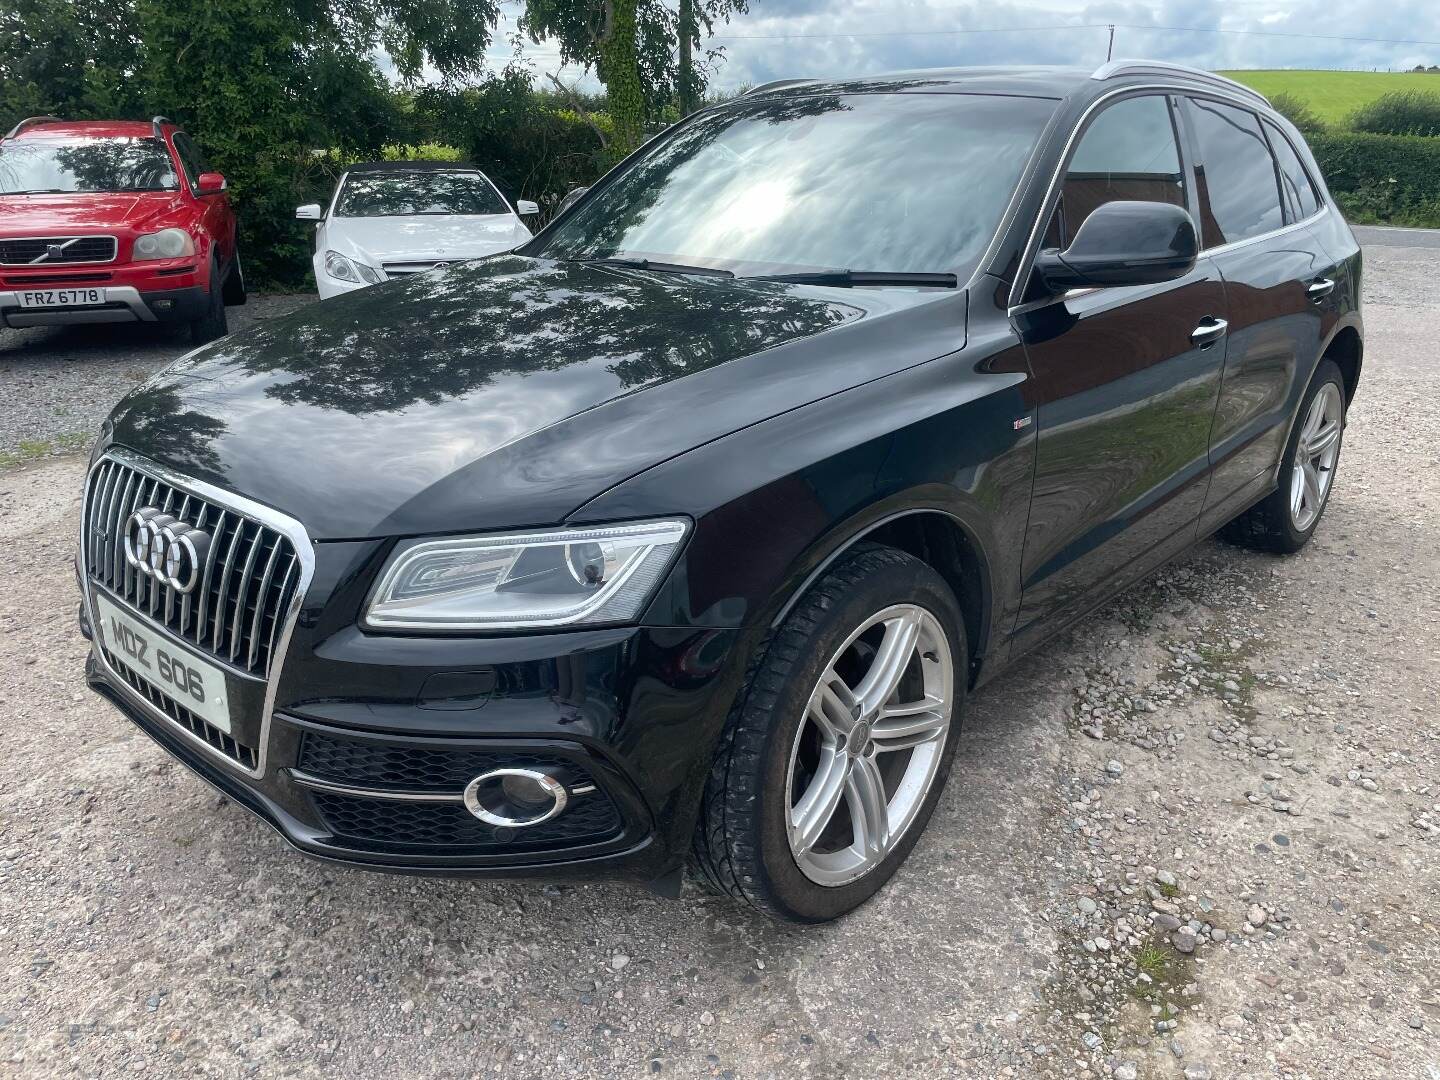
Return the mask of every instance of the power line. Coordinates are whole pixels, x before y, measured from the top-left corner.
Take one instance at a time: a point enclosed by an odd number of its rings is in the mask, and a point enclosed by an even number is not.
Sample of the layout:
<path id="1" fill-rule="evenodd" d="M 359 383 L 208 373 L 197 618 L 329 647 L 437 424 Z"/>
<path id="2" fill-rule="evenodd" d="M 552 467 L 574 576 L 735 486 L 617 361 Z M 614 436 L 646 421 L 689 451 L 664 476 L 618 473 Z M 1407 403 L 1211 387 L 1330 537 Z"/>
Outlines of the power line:
<path id="1" fill-rule="evenodd" d="M 1037 32 L 1088 29 L 1104 29 L 1111 24 L 1073 24 L 1033 27 L 1020 27 L 909 31 L 834 33 L 739 34 L 724 34 L 714 35 L 715 40 L 770 40 L 793 39 L 853 38 L 979 34 L 990 33 Z"/>
<path id="2" fill-rule="evenodd" d="M 1218 34 L 1402 45 L 1440 46 L 1440 41 L 1417 39 L 1396 39 L 1375 37 L 1296 33 L 1292 32 L 1175 26 L 1150 24 L 1113 24 L 1087 23 L 1041 26 L 977 28 L 973 29 L 934 29 L 903 31 L 874 31 L 815 33 L 725 34 L 713 35 L 716 40 L 730 41 L 906 37 L 919 36 L 945 36 L 998 33 L 1021 33 L 1105 29 L 1114 27 L 1128 30 Z"/>
<path id="3" fill-rule="evenodd" d="M 1303 39 L 1408 45 L 1419 45 L 1440 46 L 1440 41 L 1413 39 L 1393 39 L 1376 37 L 1312 34 L 1278 31 L 1185 27 L 1138 24 L 1115 24 L 1120 28 L 1140 30 L 1153 30 L 1257 36 Z"/>

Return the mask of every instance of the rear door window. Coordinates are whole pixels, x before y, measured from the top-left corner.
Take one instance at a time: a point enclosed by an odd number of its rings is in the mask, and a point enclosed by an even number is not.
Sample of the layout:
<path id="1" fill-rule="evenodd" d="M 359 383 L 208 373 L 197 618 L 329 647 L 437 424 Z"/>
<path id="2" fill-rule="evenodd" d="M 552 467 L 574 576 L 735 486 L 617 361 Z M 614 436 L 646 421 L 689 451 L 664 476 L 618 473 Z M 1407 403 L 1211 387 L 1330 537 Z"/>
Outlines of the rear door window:
<path id="1" fill-rule="evenodd" d="M 1317 212 L 1321 203 L 1318 194 L 1298 154 L 1286 136 L 1273 124 L 1264 120 L 1264 128 L 1278 163 L 1281 185 L 1290 208 L 1292 220 L 1302 220 Z"/>
<path id="2" fill-rule="evenodd" d="M 1254 112 L 1207 99 L 1191 98 L 1189 104 L 1199 157 L 1196 167 L 1197 186 L 1200 192 L 1203 242 L 1208 248 L 1256 237 L 1278 229 L 1284 224 L 1276 165 Z"/>

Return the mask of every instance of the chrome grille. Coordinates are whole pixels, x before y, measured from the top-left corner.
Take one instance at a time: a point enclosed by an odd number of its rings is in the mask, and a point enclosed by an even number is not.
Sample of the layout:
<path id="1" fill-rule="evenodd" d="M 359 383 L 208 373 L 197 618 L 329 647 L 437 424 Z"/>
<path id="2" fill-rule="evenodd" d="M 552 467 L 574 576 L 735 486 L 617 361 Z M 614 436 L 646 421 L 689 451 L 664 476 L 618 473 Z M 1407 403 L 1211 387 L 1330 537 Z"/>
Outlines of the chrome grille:
<path id="1" fill-rule="evenodd" d="M 50 265 L 76 263 L 101 263 L 113 261 L 118 250 L 115 236 L 70 236 L 0 239 L 0 265 Z"/>
<path id="2" fill-rule="evenodd" d="M 198 496 L 122 462 L 106 458 L 92 471 L 86 496 L 82 548 L 89 578 L 114 596 L 200 650 L 248 674 L 267 679 L 286 616 L 300 582 L 301 564 L 292 541 L 280 532 L 232 509 Z M 136 571 L 126 560 L 123 531 L 130 514 L 149 505 L 211 535 L 212 541 L 194 589 L 187 595 Z"/>
<path id="3" fill-rule="evenodd" d="M 382 263 L 382 268 L 388 277 L 408 276 L 446 267 L 466 260 L 435 259 L 415 261 Z"/>

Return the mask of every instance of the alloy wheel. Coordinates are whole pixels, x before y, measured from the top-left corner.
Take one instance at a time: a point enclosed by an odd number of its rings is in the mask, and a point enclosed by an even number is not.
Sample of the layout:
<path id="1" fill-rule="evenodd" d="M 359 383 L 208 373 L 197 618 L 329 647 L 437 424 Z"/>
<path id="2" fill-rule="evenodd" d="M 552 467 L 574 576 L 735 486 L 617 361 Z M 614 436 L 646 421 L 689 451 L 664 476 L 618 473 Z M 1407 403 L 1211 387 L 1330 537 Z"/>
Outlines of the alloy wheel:
<path id="1" fill-rule="evenodd" d="M 1340 389 L 1333 383 L 1329 382 L 1322 385 L 1309 407 L 1298 439 L 1291 477 L 1290 508 L 1292 522 L 1296 530 L 1303 533 L 1312 526 L 1324 507 L 1332 483 L 1339 452 L 1343 422 L 1343 406 Z"/>
<path id="2" fill-rule="evenodd" d="M 853 881 L 884 861 L 913 822 L 938 772 L 952 715 L 954 679 L 951 644 L 936 617 L 919 605 L 899 604 L 875 613 L 854 630 L 828 663 L 811 694 L 791 751 L 786 788 L 787 834 L 792 855 L 807 879 L 832 888 Z"/>

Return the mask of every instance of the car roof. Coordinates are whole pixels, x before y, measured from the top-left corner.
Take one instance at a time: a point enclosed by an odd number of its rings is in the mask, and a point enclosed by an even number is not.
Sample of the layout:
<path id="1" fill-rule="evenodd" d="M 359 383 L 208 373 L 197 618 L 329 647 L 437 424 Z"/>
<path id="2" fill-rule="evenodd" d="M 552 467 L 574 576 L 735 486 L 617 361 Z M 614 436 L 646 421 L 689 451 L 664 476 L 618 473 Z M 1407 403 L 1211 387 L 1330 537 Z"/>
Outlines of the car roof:
<path id="1" fill-rule="evenodd" d="M 152 137 L 155 133 L 155 124 L 151 121 L 100 120 L 95 121 L 41 120 L 27 122 L 13 138 L 17 139 L 49 139 L 69 137 Z M 166 123 L 161 125 L 167 130 L 177 130 L 175 125 Z"/>
<path id="2" fill-rule="evenodd" d="M 795 79 L 766 84 L 757 87 L 744 96 L 807 96 L 830 93 L 860 94 L 867 93 L 910 93 L 997 94 L 1059 98 L 1066 96 L 1082 85 L 1089 76 L 1089 69 L 1033 66 L 1029 67 L 959 67 L 900 71 L 838 79 Z"/>
<path id="3" fill-rule="evenodd" d="M 387 161 L 359 163 L 348 166 L 345 171 L 352 174 L 359 173 L 409 172 L 428 172 L 443 171 L 484 173 L 478 167 L 467 162 L 426 160 L 407 160 L 403 161 Z"/>
<path id="4" fill-rule="evenodd" d="M 1258 103 L 1268 105 L 1265 99 L 1252 89 L 1211 72 L 1178 64 L 1146 60 L 1117 60 L 1095 69 L 1057 66 L 979 66 L 908 70 L 842 79 L 790 79 L 764 84 L 749 91 L 740 100 L 761 96 L 812 96 L 816 94 L 913 93 L 936 94 L 983 94 L 1059 98 L 1097 94 L 1123 78 L 1160 78 L 1201 88 L 1222 89 L 1250 97 Z"/>

